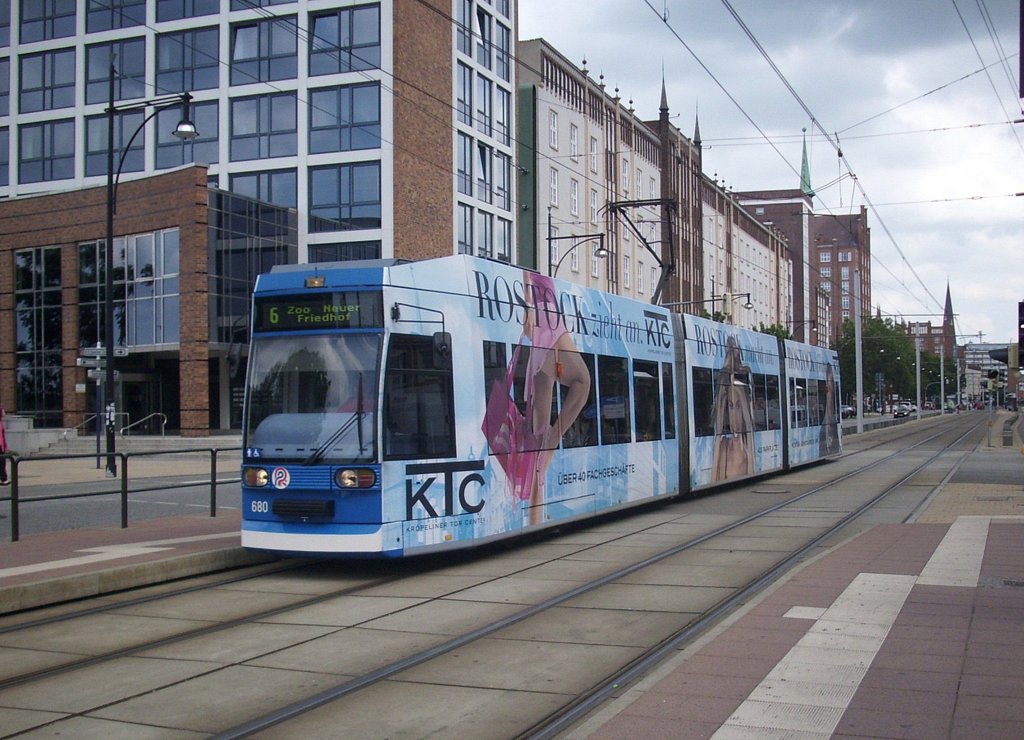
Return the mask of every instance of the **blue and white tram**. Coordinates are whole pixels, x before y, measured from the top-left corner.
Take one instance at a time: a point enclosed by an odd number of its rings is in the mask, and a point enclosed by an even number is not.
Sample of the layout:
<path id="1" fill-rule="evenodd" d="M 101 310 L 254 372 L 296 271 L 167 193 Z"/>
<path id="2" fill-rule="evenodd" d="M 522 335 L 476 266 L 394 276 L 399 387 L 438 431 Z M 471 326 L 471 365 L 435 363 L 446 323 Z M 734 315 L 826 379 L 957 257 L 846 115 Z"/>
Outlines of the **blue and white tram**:
<path id="1" fill-rule="evenodd" d="M 677 495 L 839 453 L 838 408 L 815 381 L 829 382 L 839 398 L 834 359 L 801 344 L 785 345 L 772 337 L 686 316 L 495 262 L 462 256 L 411 263 L 387 261 L 278 267 L 258 278 L 253 300 L 253 331 L 248 364 L 244 420 L 242 545 L 286 554 L 393 557 L 474 545 L 667 496 Z M 818 453 L 807 440 L 835 407 L 835 446 Z M 792 414 L 800 423 L 798 436 L 790 428 Z"/>

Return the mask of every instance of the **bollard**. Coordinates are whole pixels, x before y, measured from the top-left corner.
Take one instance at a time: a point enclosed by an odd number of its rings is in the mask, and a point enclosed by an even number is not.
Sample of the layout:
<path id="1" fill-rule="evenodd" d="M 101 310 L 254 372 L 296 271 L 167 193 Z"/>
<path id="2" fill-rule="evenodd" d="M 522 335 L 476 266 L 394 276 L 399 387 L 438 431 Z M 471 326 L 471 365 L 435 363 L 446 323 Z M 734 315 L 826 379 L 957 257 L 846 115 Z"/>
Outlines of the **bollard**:
<path id="1" fill-rule="evenodd" d="M 216 502 L 217 494 L 217 452 L 216 448 L 211 448 L 211 464 L 210 517 L 216 517 L 216 512 L 217 506 Z"/>

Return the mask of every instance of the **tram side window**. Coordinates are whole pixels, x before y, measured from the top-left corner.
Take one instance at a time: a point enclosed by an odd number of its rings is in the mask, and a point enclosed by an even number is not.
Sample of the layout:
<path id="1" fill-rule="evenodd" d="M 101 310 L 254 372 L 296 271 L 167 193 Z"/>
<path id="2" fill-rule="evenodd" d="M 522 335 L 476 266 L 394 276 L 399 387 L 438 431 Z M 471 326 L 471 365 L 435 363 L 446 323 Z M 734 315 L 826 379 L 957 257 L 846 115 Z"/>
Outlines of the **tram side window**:
<path id="1" fill-rule="evenodd" d="M 595 357 L 591 354 L 579 354 L 580 358 L 586 367 L 587 375 L 590 380 L 588 393 L 581 409 L 573 422 L 563 435 L 561 444 L 565 448 L 572 448 L 598 445 L 596 404 L 597 390 L 595 380 Z M 559 396 L 561 407 L 564 409 L 572 391 L 565 386 L 559 385 Z M 561 350 L 562 355 L 568 354 Z M 568 410 L 571 414 L 573 409 Z"/>
<path id="2" fill-rule="evenodd" d="M 694 435 L 699 436 L 712 436 L 714 432 L 714 391 L 712 379 L 712 368 L 694 367 L 692 373 L 693 404 L 694 424 Z"/>
<path id="3" fill-rule="evenodd" d="M 425 457 L 452 457 L 455 453 L 454 417 L 452 385 L 452 371 L 435 368 L 433 340 L 430 336 L 393 334 L 389 346 L 385 378 L 384 413 L 385 417 L 385 457 L 389 459 L 407 459 Z"/>
<path id="4" fill-rule="evenodd" d="M 765 398 L 766 404 L 767 429 L 772 430 L 781 429 L 781 412 L 779 382 L 779 377 L 772 375 L 766 376 L 766 394 Z"/>
<path id="5" fill-rule="evenodd" d="M 627 443 L 631 441 L 630 399 L 628 369 L 628 362 L 626 358 L 606 356 L 600 355 L 598 359 L 598 388 L 600 400 L 599 408 L 601 435 L 601 444 Z"/>
<path id="6" fill-rule="evenodd" d="M 819 385 L 817 381 L 808 379 L 806 382 L 807 390 L 807 426 L 818 426 L 821 422 L 820 418 L 819 397 Z"/>
<path id="7" fill-rule="evenodd" d="M 633 364 L 634 404 L 634 411 L 637 441 L 649 441 L 661 438 L 660 408 L 658 368 L 658 363 L 654 362 L 634 360 Z"/>
<path id="8" fill-rule="evenodd" d="M 801 428 L 807 426 L 806 398 L 806 392 L 805 388 L 807 380 L 803 379 L 790 378 L 790 412 L 792 428 Z"/>
<path id="9" fill-rule="evenodd" d="M 676 435 L 675 426 L 675 408 L 672 365 L 669 363 L 662 363 L 661 367 L 662 375 L 662 394 L 664 418 L 665 430 L 664 439 L 675 439 Z"/>

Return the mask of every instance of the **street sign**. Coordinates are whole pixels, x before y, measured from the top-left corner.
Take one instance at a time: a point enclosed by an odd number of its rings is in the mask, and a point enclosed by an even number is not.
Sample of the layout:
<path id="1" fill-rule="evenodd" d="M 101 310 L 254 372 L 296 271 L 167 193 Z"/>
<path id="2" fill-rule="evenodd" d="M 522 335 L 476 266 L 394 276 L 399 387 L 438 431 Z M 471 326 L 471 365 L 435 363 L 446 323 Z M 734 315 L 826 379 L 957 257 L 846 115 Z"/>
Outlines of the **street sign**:
<path id="1" fill-rule="evenodd" d="M 105 380 L 106 369 L 91 369 L 86 373 L 89 379 L 102 381 Z M 119 380 L 120 372 L 116 371 L 115 370 L 114 375 L 115 380 Z"/>
<path id="2" fill-rule="evenodd" d="M 105 368 L 106 364 L 105 359 L 100 357 L 80 357 L 76 359 L 76 364 L 78 367 L 101 368 Z"/>
<path id="3" fill-rule="evenodd" d="M 85 357 L 106 357 L 106 351 L 105 347 L 86 347 L 81 349 L 80 347 L 79 354 Z M 128 349 L 124 347 L 115 347 L 113 353 L 114 357 L 126 357 L 128 354 Z"/>

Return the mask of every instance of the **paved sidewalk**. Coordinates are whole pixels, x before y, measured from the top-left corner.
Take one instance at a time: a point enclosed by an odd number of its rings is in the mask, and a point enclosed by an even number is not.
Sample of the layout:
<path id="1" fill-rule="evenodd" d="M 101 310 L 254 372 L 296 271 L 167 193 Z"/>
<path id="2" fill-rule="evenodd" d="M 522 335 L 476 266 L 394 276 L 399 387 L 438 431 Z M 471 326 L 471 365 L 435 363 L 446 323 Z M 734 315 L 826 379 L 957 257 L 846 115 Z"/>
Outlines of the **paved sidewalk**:
<path id="1" fill-rule="evenodd" d="M 809 740 L 832 738 L 1024 738 L 1024 455 L 1018 428 L 1014 447 L 980 443 L 913 524 L 878 525 L 798 569 L 688 649 L 683 651 L 568 733 L 567 737 L 605 740 L 787 738 Z"/>

